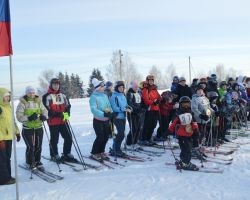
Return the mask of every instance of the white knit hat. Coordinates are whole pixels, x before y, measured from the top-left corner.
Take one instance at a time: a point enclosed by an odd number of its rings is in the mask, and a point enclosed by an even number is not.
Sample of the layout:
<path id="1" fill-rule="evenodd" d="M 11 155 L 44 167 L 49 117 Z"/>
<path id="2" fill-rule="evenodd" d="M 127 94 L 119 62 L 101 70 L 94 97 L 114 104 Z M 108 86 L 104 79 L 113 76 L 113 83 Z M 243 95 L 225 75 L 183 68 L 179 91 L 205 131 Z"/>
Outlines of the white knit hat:
<path id="1" fill-rule="evenodd" d="M 96 91 L 99 87 L 100 87 L 101 83 L 105 83 L 102 81 L 97 80 L 99 79 L 93 78 L 92 81 L 92 83 Z"/>
<path id="2" fill-rule="evenodd" d="M 25 93 L 26 95 L 30 93 L 36 93 L 36 90 L 31 86 L 27 86 L 25 90 Z"/>

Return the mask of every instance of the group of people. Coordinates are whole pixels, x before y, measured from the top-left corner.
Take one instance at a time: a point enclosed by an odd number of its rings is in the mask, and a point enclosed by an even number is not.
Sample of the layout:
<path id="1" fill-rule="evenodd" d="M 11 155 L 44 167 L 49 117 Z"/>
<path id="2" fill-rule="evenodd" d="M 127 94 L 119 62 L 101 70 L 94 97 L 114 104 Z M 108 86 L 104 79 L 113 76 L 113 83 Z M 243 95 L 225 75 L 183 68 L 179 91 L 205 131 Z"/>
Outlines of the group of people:
<path id="1" fill-rule="evenodd" d="M 27 86 L 25 90 L 25 94 L 20 100 L 16 110 L 16 118 L 22 125 L 22 129 L 21 134 L 17 126 L 15 122 L 14 130 L 12 130 L 12 117 L 10 102 L 10 92 L 4 88 L 0 88 L 0 185 L 11 184 L 15 183 L 15 179 L 11 175 L 11 160 L 12 140 L 16 139 L 18 143 L 22 137 L 26 145 L 26 155 L 25 153 L 26 163 L 31 169 L 36 168 L 42 168 L 43 166 L 41 160 L 42 145 L 44 129 L 44 121 L 47 121 L 50 132 L 50 151 L 51 159 L 60 162 L 61 160 L 74 161 L 75 159 L 71 153 L 72 140 L 72 136 L 69 128 L 67 122 L 69 118 L 71 105 L 68 99 L 60 90 L 60 80 L 54 77 L 50 82 L 49 88 L 46 94 L 41 98 L 36 94 L 36 90 L 31 86 Z M 59 140 L 59 133 L 64 139 L 63 154 L 59 156 L 57 145 Z M 14 132 L 17 138 L 13 138 L 12 134 Z"/>
<path id="2" fill-rule="evenodd" d="M 94 122 L 93 124 L 96 136 L 92 149 L 92 157 L 97 160 L 109 159 L 105 153 L 105 147 L 110 135 L 114 138 L 112 147 L 109 152 L 111 156 L 125 156 L 121 145 L 125 135 L 126 117 L 129 124 L 129 131 L 126 137 L 125 144 L 128 146 L 132 145 L 153 146 L 160 141 L 166 141 L 169 135 L 173 135 L 177 137 L 181 151 L 178 163 L 178 167 L 189 170 L 197 170 L 197 166 L 190 162 L 192 156 L 201 156 L 200 147 L 204 145 L 215 145 L 219 142 L 222 143 L 229 140 L 225 136 L 230 128 L 238 128 L 241 126 L 247 126 L 247 120 L 250 120 L 249 108 L 250 98 L 250 78 L 240 76 L 235 80 L 229 77 L 227 81 L 222 81 L 218 83 L 216 74 L 212 74 L 210 77 L 195 78 L 190 86 L 187 85 L 185 77 L 173 77 L 173 81 L 170 89 L 159 94 L 153 75 L 148 75 L 145 81 L 138 83 L 132 80 L 126 94 L 124 93 L 125 85 L 123 81 L 117 81 L 114 85 L 109 81 L 105 83 L 94 78 L 92 81 L 95 89 L 93 93 L 90 97 L 90 107 L 94 117 Z M 158 122 L 160 124 L 154 136 L 153 135 Z"/>
<path id="3" fill-rule="evenodd" d="M 212 73 L 210 77 L 195 78 L 189 87 L 184 77 L 173 77 L 173 81 L 170 89 L 159 94 L 153 75 L 147 75 L 146 80 L 139 83 L 135 80 L 131 82 L 125 94 L 125 81 L 117 81 L 114 85 L 111 81 L 106 82 L 93 78 L 92 82 L 94 90 L 89 99 L 90 108 L 93 115 L 93 127 L 96 135 L 91 152 L 91 158 L 100 161 L 110 159 L 104 151 L 109 138 L 113 138 L 113 144 L 109 151 L 109 155 L 119 157 L 126 157 L 122 144 L 124 137 L 126 146 L 136 145 L 153 146 L 159 141 L 167 141 L 169 134 L 177 137 L 181 151 L 178 166 L 183 169 L 197 170 L 197 166 L 191 163 L 191 157 L 198 154 L 199 147 L 203 145 L 214 145 L 218 142 L 227 141 L 225 135 L 230 128 L 235 128 L 246 125 L 250 117 L 248 106 L 250 102 L 250 78 L 239 76 L 236 81 L 232 78 L 218 83 L 216 75 Z M 0 184 L 14 184 L 16 179 L 11 176 L 11 151 L 13 138 L 19 142 L 22 137 L 26 145 L 26 164 L 31 168 L 42 167 L 41 157 L 43 134 L 46 129 L 43 122 L 47 121 L 50 132 L 50 138 L 49 142 L 51 159 L 56 162 L 65 161 L 73 162 L 77 161 L 71 153 L 72 142 L 72 134 L 68 123 L 71 106 L 69 100 L 60 90 L 60 80 L 54 77 L 50 82 L 47 93 L 40 98 L 32 86 L 26 87 L 25 94 L 20 100 L 16 110 L 16 119 L 22 123 L 22 133 L 20 134 L 17 124 L 12 131 L 12 117 L 10 102 L 10 92 L 4 88 L 0 88 Z M 64 140 L 63 152 L 60 156 L 57 146 L 60 133 Z M 129 131 L 125 138 L 125 134 L 126 120 L 129 124 Z M 152 135 L 159 122 L 159 126 L 155 135 Z M 16 138 L 12 136 L 14 131 Z"/>

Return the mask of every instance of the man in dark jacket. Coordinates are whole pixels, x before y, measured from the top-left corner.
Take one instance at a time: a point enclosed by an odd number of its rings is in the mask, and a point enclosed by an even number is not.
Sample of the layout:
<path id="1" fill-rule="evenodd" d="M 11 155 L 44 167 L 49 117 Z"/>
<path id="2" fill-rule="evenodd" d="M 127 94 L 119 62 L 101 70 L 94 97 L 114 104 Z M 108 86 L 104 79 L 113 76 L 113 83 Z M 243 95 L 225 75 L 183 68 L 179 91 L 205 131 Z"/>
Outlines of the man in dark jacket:
<path id="1" fill-rule="evenodd" d="M 186 84 L 186 79 L 184 77 L 180 77 L 179 79 L 179 83 L 175 91 L 174 90 L 174 94 L 178 95 L 176 96 L 178 97 L 174 99 L 174 102 L 178 102 L 181 97 L 186 96 L 190 98 L 192 98 L 192 93 L 191 88 L 187 85 Z"/>

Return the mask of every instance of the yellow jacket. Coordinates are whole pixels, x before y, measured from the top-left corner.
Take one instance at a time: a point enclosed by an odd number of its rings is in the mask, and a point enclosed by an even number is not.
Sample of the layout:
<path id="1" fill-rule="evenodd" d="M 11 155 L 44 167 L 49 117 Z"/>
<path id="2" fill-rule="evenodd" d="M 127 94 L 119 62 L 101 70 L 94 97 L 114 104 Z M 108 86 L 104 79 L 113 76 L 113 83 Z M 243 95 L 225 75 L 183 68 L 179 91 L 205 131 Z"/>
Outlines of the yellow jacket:
<path id="1" fill-rule="evenodd" d="M 0 141 L 3 140 L 11 140 L 13 139 L 12 132 L 12 114 L 11 107 L 9 102 L 3 102 L 3 98 L 6 93 L 10 93 L 9 92 L 8 90 L 4 88 L 0 88 L 0 106 L 2 110 L 2 112 L 0 115 Z M 15 130 L 16 135 L 20 134 L 20 133 L 16 124 L 15 122 Z"/>

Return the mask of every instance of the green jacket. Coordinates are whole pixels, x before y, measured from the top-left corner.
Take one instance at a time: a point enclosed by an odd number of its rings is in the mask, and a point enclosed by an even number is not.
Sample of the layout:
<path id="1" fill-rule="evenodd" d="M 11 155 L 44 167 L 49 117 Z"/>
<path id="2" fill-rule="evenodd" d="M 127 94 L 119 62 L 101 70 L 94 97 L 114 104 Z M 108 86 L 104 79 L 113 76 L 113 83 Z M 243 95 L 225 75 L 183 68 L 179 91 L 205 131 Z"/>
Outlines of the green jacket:
<path id="1" fill-rule="evenodd" d="M 20 101 L 17 107 L 16 114 L 18 121 L 22 123 L 24 128 L 29 129 L 37 129 L 42 127 L 42 122 L 39 118 L 40 115 L 44 115 L 47 119 L 48 117 L 48 113 L 47 109 L 46 109 L 38 96 L 34 96 L 36 97 L 32 99 L 25 95 L 21 99 L 20 97 Z M 30 116 L 35 113 L 38 115 L 38 119 L 37 120 L 29 121 L 28 118 Z"/>
<path id="2" fill-rule="evenodd" d="M 12 112 L 11 107 L 9 102 L 3 102 L 3 98 L 6 93 L 10 93 L 9 92 L 8 90 L 4 88 L 0 88 L 0 106 L 2 110 L 2 112 L 0 115 L 0 141 L 5 140 L 11 140 L 13 139 L 12 132 L 13 134 L 12 123 Z M 16 135 L 19 135 L 20 133 L 16 124 L 15 122 L 15 130 L 14 130 Z"/>

